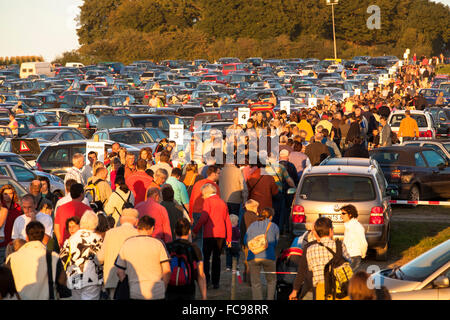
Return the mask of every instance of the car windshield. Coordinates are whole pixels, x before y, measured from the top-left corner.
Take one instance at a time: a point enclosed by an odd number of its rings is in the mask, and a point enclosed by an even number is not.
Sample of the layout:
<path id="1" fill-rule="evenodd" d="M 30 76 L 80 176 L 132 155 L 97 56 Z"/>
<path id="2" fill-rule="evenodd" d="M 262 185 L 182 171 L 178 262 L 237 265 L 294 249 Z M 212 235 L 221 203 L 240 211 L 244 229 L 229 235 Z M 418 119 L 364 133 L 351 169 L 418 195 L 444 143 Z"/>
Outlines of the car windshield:
<path id="1" fill-rule="evenodd" d="M 401 279 L 411 281 L 416 281 L 420 282 L 424 280 L 434 272 L 450 260 L 450 240 L 447 241 L 432 249 L 428 251 L 416 258 L 411 261 L 400 268 Z"/>
<path id="2" fill-rule="evenodd" d="M 27 161 L 21 157 L 17 155 L 14 155 L 10 156 L 2 156 L 1 159 L 7 162 L 12 162 L 17 163 L 31 170 L 33 170 L 33 169 Z"/>
<path id="3" fill-rule="evenodd" d="M 141 144 L 154 143 L 155 141 L 150 135 L 147 131 L 122 131 L 124 132 L 111 133 L 110 135 L 110 139 L 114 141 L 130 144 L 130 145 L 137 144 Z"/>
<path id="4" fill-rule="evenodd" d="M 428 127 L 427 122 L 425 115 L 421 114 L 411 114 L 411 118 L 412 118 L 417 121 L 418 127 L 420 127 L 424 128 Z M 401 120 L 402 121 L 405 117 L 405 115 L 403 114 L 395 114 L 397 115 L 393 115 L 392 120 L 391 118 L 390 125 L 392 127 L 400 127 Z"/>
<path id="5" fill-rule="evenodd" d="M 374 185 L 370 177 L 345 175 L 318 175 L 316 176 L 307 176 L 302 185 L 301 196 L 304 200 L 321 201 L 328 201 L 332 202 L 341 201 L 370 201 L 375 200 L 376 196 Z"/>
<path id="6" fill-rule="evenodd" d="M 50 141 L 58 134 L 55 132 L 36 131 L 29 134 L 30 139 L 31 138 L 40 138 L 44 140 Z"/>

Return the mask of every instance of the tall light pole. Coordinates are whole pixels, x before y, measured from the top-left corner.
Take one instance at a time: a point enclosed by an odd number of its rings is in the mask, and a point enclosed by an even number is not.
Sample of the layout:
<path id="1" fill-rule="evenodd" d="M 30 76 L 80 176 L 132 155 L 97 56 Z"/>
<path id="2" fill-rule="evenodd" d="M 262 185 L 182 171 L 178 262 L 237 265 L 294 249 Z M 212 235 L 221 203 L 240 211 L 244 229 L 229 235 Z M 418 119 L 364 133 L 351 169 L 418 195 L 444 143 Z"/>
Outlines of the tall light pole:
<path id="1" fill-rule="evenodd" d="M 332 17 L 333 31 L 334 49 L 334 58 L 336 61 L 337 57 L 336 41 L 335 30 L 334 11 L 334 5 L 337 5 L 339 1 L 340 0 L 326 0 L 327 5 L 331 5 L 332 9 Z"/>

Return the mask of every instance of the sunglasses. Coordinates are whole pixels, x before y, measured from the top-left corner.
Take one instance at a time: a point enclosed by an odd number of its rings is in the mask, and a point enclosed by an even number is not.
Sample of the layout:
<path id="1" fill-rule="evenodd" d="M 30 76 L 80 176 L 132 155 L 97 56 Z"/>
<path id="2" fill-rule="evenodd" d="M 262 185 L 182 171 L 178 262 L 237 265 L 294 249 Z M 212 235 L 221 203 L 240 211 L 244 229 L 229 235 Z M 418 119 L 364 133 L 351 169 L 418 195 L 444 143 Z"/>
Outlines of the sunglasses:
<path id="1" fill-rule="evenodd" d="M 341 212 L 341 215 L 348 215 L 348 213 L 346 212 Z"/>

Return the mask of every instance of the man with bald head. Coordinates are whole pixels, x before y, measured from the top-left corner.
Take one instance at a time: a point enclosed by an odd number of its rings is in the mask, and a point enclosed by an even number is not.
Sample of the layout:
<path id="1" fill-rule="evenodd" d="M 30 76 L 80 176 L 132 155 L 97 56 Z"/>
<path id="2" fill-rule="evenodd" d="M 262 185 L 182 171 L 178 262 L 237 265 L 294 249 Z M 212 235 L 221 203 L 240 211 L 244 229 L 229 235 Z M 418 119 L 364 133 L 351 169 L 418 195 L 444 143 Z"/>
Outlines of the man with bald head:
<path id="1" fill-rule="evenodd" d="M 167 210 L 160 204 L 162 197 L 160 189 L 156 187 L 152 187 L 147 190 L 147 197 L 146 201 L 141 202 L 135 207 L 139 214 L 139 219 L 145 215 L 152 217 L 155 221 L 154 230 L 151 237 L 159 238 L 166 243 L 172 242 L 172 234 L 170 224 L 169 216 Z"/>

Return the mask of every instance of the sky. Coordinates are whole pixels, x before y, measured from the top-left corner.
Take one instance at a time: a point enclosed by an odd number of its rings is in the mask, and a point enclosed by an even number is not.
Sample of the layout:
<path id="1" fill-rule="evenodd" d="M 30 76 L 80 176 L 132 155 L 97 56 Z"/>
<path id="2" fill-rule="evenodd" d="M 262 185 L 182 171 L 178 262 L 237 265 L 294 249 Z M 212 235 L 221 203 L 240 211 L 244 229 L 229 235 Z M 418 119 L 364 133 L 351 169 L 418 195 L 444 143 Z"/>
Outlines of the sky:
<path id="1" fill-rule="evenodd" d="M 78 15 L 79 11 L 78 7 L 83 4 L 83 0 L 0 0 L 0 57 L 9 56 L 42 55 L 46 61 L 51 61 L 64 52 L 79 48 L 78 39 L 76 33 L 76 23 L 74 19 Z M 440 2 L 450 6 L 450 0 L 436 0 L 433 2 Z"/>

